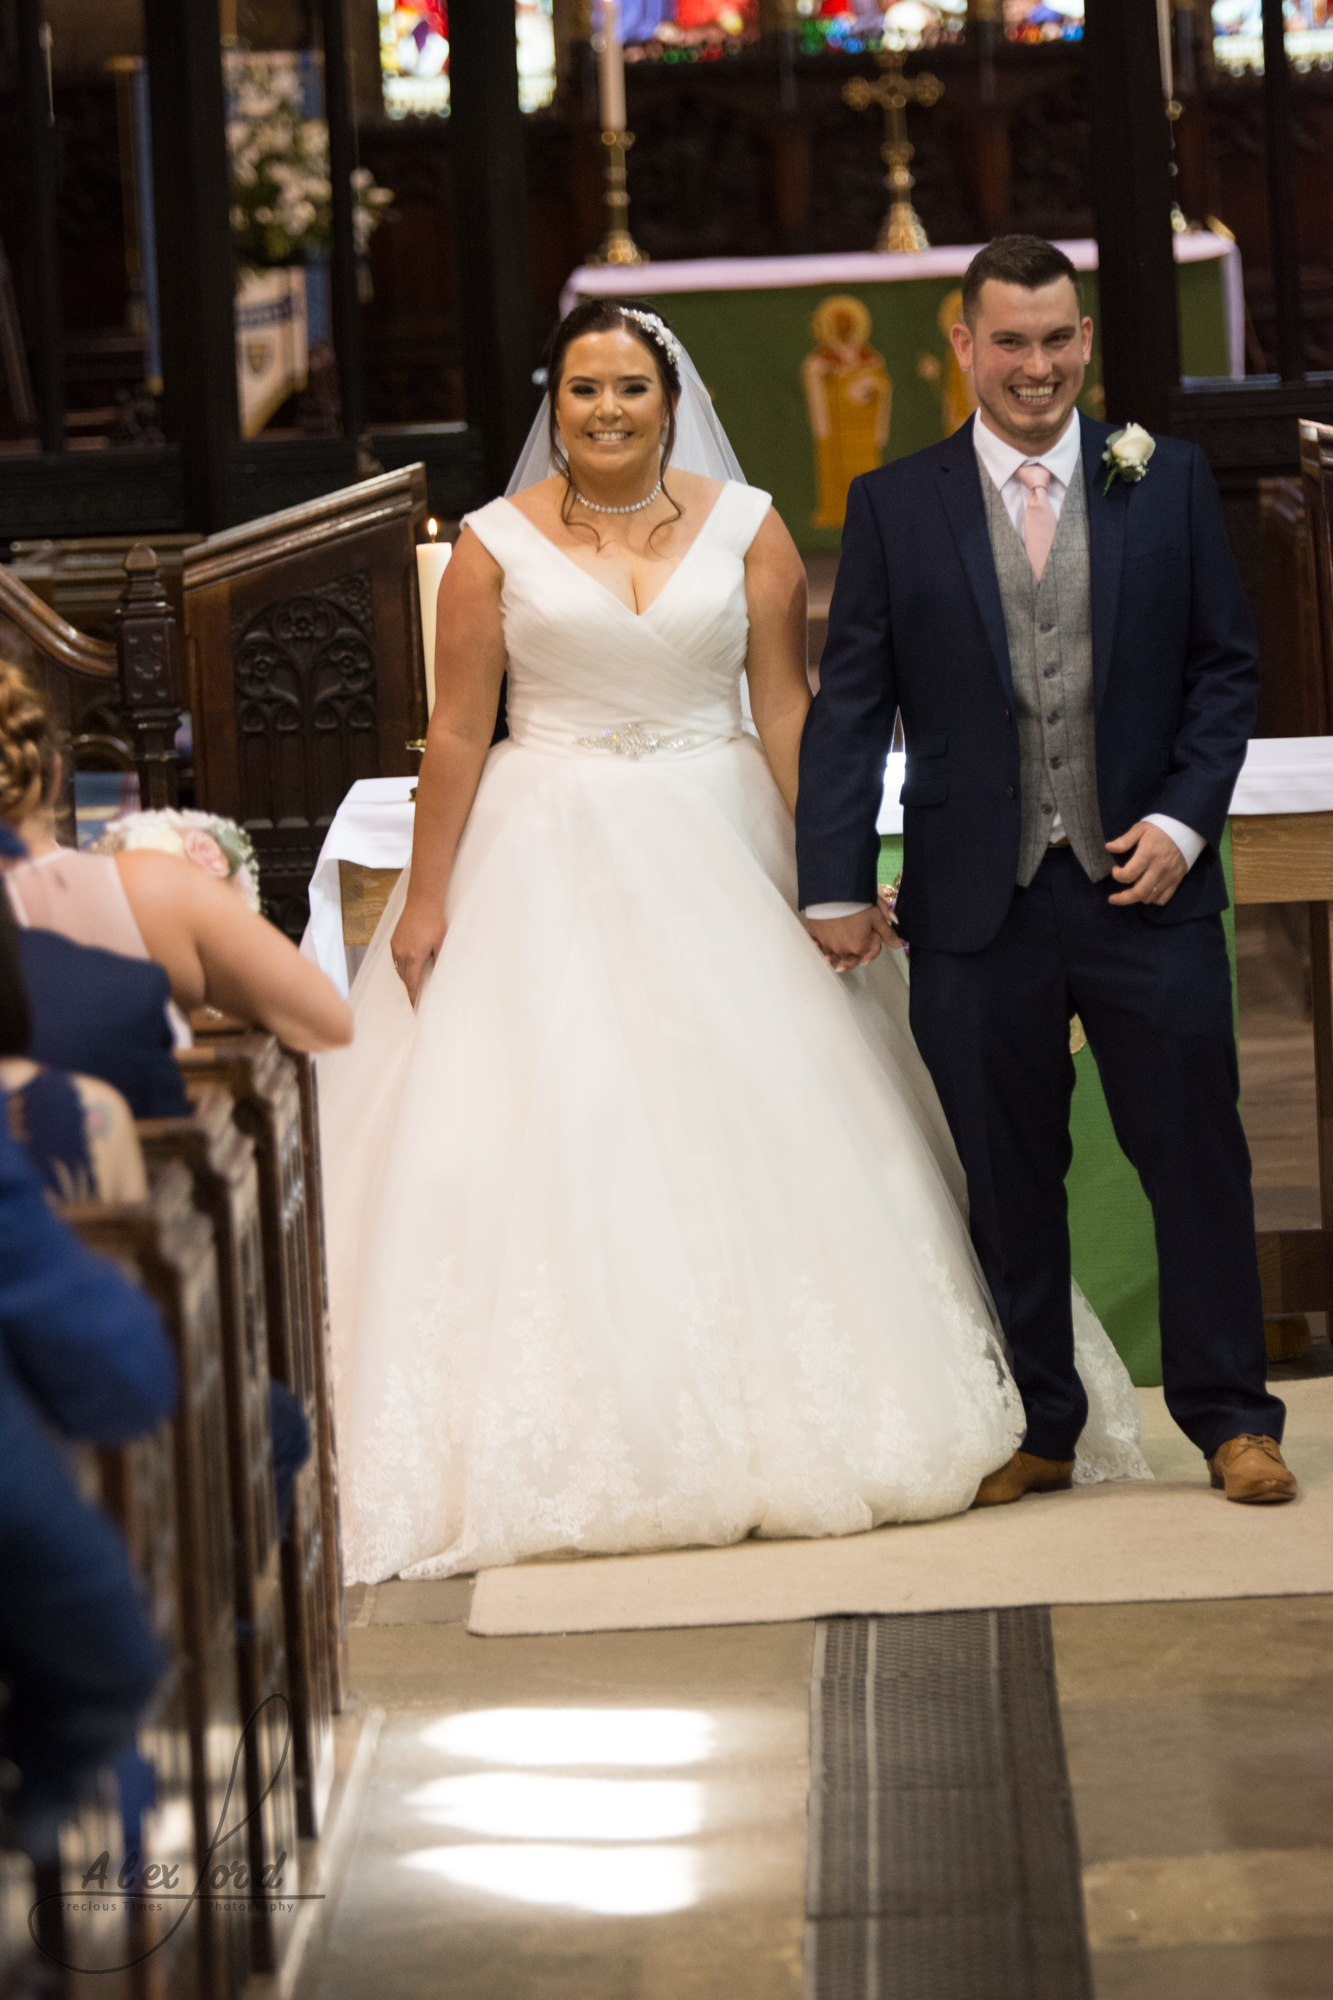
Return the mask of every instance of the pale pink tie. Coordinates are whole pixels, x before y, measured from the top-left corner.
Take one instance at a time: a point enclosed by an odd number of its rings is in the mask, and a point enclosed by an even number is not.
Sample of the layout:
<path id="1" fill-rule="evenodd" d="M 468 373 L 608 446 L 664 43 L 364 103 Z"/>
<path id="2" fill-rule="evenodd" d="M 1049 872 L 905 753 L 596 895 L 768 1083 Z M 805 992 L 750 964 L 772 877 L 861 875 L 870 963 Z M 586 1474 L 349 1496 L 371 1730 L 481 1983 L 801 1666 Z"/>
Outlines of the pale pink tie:
<path id="1" fill-rule="evenodd" d="M 1048 491 L 1051 475 L 1047 467 L 1033 463 L 1026 463 L 1017 468 L 1016 475 L 1028 490 L 1024 524 L 1025 547 L 1036 578 L 1041 579 L 1056 534 L 1057 522 Z"/>

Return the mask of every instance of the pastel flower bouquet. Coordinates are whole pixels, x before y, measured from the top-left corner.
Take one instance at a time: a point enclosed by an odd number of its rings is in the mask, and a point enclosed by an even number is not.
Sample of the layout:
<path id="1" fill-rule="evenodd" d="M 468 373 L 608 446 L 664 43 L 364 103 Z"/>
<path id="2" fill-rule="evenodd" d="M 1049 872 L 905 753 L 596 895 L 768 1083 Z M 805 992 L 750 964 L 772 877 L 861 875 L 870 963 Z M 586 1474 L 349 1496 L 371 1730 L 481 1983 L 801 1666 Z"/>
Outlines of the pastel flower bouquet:
<path id="1" fill-rule="evenodd" d="M 109 823 L 94 846 L 94 851 L 105 853 L 152 850 L 188 859 L 241 894 L 252 911 L 261 912 L 257 860 L 249 836 L 231 819 L 196 810 L 159 809 L 123 815 Z"/>

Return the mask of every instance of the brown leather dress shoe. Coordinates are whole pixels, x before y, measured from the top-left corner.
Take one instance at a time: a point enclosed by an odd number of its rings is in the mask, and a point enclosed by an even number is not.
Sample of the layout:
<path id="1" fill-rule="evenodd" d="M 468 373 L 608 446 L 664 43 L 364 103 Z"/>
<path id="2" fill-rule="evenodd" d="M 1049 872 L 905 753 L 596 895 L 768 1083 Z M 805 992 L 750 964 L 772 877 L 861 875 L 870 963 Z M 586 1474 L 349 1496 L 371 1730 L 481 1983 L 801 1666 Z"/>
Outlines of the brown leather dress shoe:
<path id="1" fill-rule="evenodd" d="M 1263 1435 L 1243 1434 L 1224 1442 L 1208 1461 L 1212 1487 L 1225 1490 L 1227 1500 L 1253 1504 L 1271 1504 L 1293 1500 L 1298 1492 L 1297 1480 L 1285 1465 L 1276 1439 Z"/>
<path id="2" fill-rule="evenodd" d="M 1020 1451 L 1016 1452 L 1008 1463 L 982 1480 L 972 1506 L 977 1507 L 1006 1504 L 1019 1500 L 1026 1492 L 1063 1490 L 1070 1487 L 1074 1461 L 1056 1461 Z"/>

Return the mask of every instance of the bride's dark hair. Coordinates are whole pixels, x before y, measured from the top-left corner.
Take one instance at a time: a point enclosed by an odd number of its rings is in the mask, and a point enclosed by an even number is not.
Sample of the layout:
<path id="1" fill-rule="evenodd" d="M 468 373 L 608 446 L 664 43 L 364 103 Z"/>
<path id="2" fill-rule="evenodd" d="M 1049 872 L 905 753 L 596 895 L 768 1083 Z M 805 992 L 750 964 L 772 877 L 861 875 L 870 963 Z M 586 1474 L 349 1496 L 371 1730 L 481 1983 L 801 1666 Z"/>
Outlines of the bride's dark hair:
<path id="1" fill-rule="evenodd" d="M 574 341 L 586 334 L 623 330 L 639 341 L 652 358 L 664 398 L 667 416 L 660 461 L 664 495 L 675 510 L 675 519 L 681 519 L 681 509 L 665 487 L 665 479 L 676 437 L 675 403 L 682 387 L 680 372 L 670 352 L 653 328 L 632 315 L 640 313 L 661 317 L 646 298 L 613 298 L 580 301 L 562 320 L 549 341 L 543 358 L 549 402 L 548 434 L 552 464 L 565 479 L 566 493 L 561 504 L 561 517 L 569 526 L 575 495 L 566 455 L 557 420 L 557 401 L 568 349 Z"/>

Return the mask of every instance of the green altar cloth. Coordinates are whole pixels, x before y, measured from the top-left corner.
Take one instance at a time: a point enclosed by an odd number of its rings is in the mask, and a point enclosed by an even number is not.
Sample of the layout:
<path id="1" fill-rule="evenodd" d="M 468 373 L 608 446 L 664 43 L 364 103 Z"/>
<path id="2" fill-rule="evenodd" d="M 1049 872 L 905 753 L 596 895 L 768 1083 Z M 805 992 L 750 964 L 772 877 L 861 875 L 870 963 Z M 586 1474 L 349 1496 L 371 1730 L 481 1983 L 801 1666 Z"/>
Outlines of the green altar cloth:
<path id="1" fill-rule="evenodd" d="M 1160 1386 L 1162 1379 L 1157 1303 L 1157 1263 L 1151 1210 L 1137 1175 L 1116 1140 L 1092 1050 L 1086 1045 L 1075 1058 L 1076 1083 L 1071 1114 L 1073 1161 L 1066 1181 L 1073 1275 L 1100 1318 L 1136 1385 Z M 901 869 L 902 837 L 881 837 L 880 882 L 891 882 Z M 1229 908 L 1223 919 L 1235 982 L 1234 914 Z M 1223 842 L 1222 858 L 1230 893 L 1231 847 L 1229 828 Z"/>
<path id="2" fill-rule="evenodd" d="M 584 268 L 572 274 L 562 302 L 566 309 L 578 297 L 635 293 L 650 298 L 684 342 L 703 378 L 749 482 L 769 491 L 801 551 L 812 554 L 837 551 L 848 480 L 860 471 L 928 446 L 955 430 L 971 410 L 970 385 L 952 355 L 947 329 L 956 317 L 961 274 L 973 251 L 967 246 L 913 255 L 706 261 L 624 269 Z M 1191 376 L 1226 376 L 1239 365 L 1235 245 L 1206 234 L 1176 239 L 1182 372 Z M 1064 245 L 1080 269 L 1087 312 L 1099 320 L 1094 243 Z M 1081 407 L 1092 417 L 1103 413 L 1100 349 L 1096 338 Z M 832 436 L 822 444 L 815 436 L 816 409 L 828 411 Z"/>

